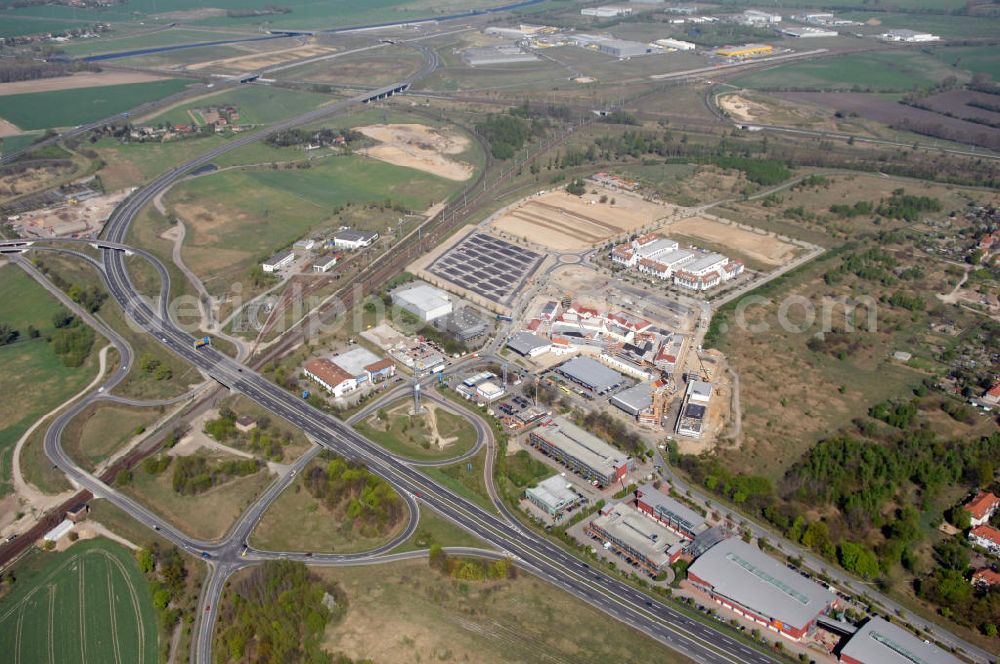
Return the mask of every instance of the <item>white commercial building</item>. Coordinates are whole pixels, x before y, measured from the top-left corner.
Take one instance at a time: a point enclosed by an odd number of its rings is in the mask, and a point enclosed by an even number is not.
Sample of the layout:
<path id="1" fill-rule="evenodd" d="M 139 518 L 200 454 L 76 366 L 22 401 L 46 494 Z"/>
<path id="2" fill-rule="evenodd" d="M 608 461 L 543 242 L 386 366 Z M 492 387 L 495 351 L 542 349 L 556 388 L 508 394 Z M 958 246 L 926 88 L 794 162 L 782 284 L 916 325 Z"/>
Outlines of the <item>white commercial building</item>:
<path id="1" fill-rule="evenodd" d="M 291 251 L 286 251 L 275 255 L 266 261 L 262 263 L 262 268 L 264 272 L 271 273 L 278 271 L 292 264 L 295 259 L 295 254 Z"/>
<path id="2" fill-rule="evenodd" d="M 334 255 L 334 256 L 321 257 L 313 264 L 313 272 L 325 273 L 331 270 L 335 266 L 338 261 L 338 256 Z"/>
<path id="3" fill-rule="evenodd" d="M 773 14 L 757 10 L 746 10 L 741 17 L 741 22 L 750 25 L 762 25 L 779 23 L 783 20 L 781 15 Z"/>
<path id="4" fill-rule="evenodd" d="M 343 229 L 336 232 L 333 238 L 334 244 L 337 248 L 352 249 L 357 249 L 367 247 L 379 239 L 379 233 L 372 231 L 366 231 L 350 229 Z"/>
<path id="5" fill-rule="evenodd" d="M 56 542 L 71 531 L 75 524 L 67 518 L 43 536 L 43 540 L 47 542 Z"/>
<path id="6" fill-rule="evenodd" d="M 659 46 L 666 48 L 683 51 L 693 50 L 697 47 L 695 43 L 669 38 L 656 40 L 654 43 Z"/>
<path id="7" fill-rule="evenodd" d="M 905 29 L 897 29 L 883 33 L 878 37 L 884 41 L 913 43 L 939 41 L 940 37 L 931 33 L 921 32 Z"/>
<path id="8" fill-rule="evenodd" d="M 394 292 L 391 297 L 393 304 L 413 314 L 425 322 L 429 322 L 453 312 L 453 304 L 448 294 L 428 284 L 419 284 L 415 286 Z"/>
<path id="9" fill-rule="evenodd" d="M 311 251 L 315 246 L 317 242 L 313 239 L 308 238 L 296 241 L 293 245 L 293 250 L 298 251 Z"/>
<path id="10" fill-rule="evenodd" d="M 809 27 L 796 27 L 794 28 L 783 28 L 780 32 L 785 35 L 795 38 L 813 38 L 836 37 L 840 34 L 837 31 L 823 28 Z"/>
<path id="11" fill-rule="evenodd" d="M 581 9 L 581 15 L 602 18 L 608 18 L 620 16 L 631 15 L 633 11 L 630 7 L 608 6 L 594 7 Z"/>

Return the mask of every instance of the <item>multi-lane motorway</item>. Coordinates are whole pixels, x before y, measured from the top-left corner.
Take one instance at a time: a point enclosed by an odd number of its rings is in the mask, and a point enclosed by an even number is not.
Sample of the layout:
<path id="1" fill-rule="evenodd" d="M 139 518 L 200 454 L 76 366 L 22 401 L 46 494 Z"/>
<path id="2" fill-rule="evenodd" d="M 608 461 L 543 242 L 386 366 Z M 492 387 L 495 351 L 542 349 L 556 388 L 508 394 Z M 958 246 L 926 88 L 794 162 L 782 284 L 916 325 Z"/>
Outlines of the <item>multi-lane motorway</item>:
<path id="1" fill-rule="evenodd" d="M 103 274 L 112 296 L 136 325 L 211 378 L 251 399 L 275 415 L 286 419 L 323 447 L 367 465 L 370 470 L 393 484 L 411 505 L 411 514 L 417 514 L 416 498 L 502 552 L 515 558 L 521 567 L 688 656 L 700 662 L 772 662 L 773 658 L 668 606 L 659 603 L 630 586 L 577 560 L 558 546 L 486 510 L 429 479 L 424 473 L 386 452 L 341 421 L 315 409 L 238 362 L 209 347 L 194 349 L 191 337 L 170 321 L 164 300 L 158 312 L 152 310 L 129 279 L 122 248 L 104 248 L 102 259 Z M 217 598 L 227 576 L 241 565 L 240 551 L 269 501 L 265 495 L 245 514 L 233 535 L 222 543 L 197 542 L 179 532 L 145 507 L 111 490 L 80 471 L 62 452 L 55 431 L 46 449 L 55 463 L 77 483 L 113 501 L 143 523 L 186 550 L 200 552 L 212 562 L 212 571 L 203 592 L 204 609 L 199 612 L 202 623 L 192 653 L 195 662 L 211 662 L 212 623 Z M 104 240 L 124 244 L 130 225 L 140 210 L 159 193 L 187 174 L 228 152 L 260 140 L 276 132 L 319 120 L 375 97 L 407 87 L 438 67 L 437 56 L 431 49 L 413 44 L 426 58 L 422 69 L 404 81 L 310 112 L 219 146 L 153 179 L 116 209 L 105 227 Z M 330 557 L 329 564 L 348 560 L 344 556 Z M 356 558 L 369 560 L 375 552 L 365 552 Z M 284 487 L 279 481 L 268 490 L 278 492 Z"/>
<path id="2" fill-rule="evenodd" d="M 210 347 L 194 349 L 191 337 L 170 320 L 165 296 L 156 312 L 150 307 L 132 283 L 126 270 L 124 245 L 129 227 L 139 211 L 173 183 L 223 154 L 289 128 L 314 122 L 373 98 L 406 88 L 438 67 L 437 56 L 431 49 L 412 43 L 425 57 L 424 66 L 415 74 L 399 83 L 315 110 L 257 132 L 241 136 L 155 178 L 127 199 L 113 214 L 106 226 L 100 267 L 112 296 L 137 326 L 211 378 L 292 423 L 318 444 L 265 492 L 240 519 L 233 532 L 221 542 L 202 542 L 187 537 L 149 510 L 80 470 L 61 450 L 58 435 L 76 409 L 72 409 L 46 433 L 45 450 L 56 465 L 79 485 L 107 498 L 176 545 L 207 559 L 211 570 L 203 590 L 197 634 L 192 647 L 192 661 L 210 663 L 215 612 L 224 582 L 236 569 L 267 558 L 286 557 L 324 565 L 372 563 L 416 556 L 421 553 L 390 554 L 386 553 L 414 532 L 419 501 L 496 548 L 492 554 L 513 556 L 519 566 L 700 663 L 746 662 L 754 664 L 775 661 L 770 655 L 655 600 L 623 582 L 583 563 L 555 544 L 519 526 L 501 506 L 501 515 L 493 514 L 430 479 L 411 463 L 393 456 L 338 419 L 317 410 L 240 363 Z M 248 547 L 247 539 L 269 504 L 323 447 L 367 465 L 369 469 L 395 486 L 408 504 L 411 520 L 398 538 L 374 551 L 345 555 L 316 555 L 256 551 Z M 120 369 L 104 385 L 113 387 L 123 374 Z M 163 270 L 161 286 L 169 292 L 169 282 Z M 112 331 L 99 330 L 111 339 L 116 339 Z M 479 549 L 467 553 L 484 554 Z"/>

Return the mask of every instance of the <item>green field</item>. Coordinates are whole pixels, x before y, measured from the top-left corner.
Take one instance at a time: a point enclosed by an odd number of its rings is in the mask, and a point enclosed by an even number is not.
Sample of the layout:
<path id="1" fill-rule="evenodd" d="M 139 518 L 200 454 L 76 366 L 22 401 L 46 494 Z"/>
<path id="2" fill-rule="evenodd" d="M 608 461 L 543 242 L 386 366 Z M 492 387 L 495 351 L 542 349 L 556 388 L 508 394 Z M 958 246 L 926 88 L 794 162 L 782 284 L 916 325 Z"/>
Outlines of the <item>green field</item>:
<path id="1" fill-rule="evenodd" d="M 104 540 L 94 540 L 75 544 L 63 553 L 33 552 L 15 568 L 16 582 L 12 591 L 0 600 L 0 651 L 7 653 L 3 660 L 12 664 L 30 664 L 112 662 L 157 663 L 157 630 L 149 588 L 129 551 L 120 545 Z"/>
<path id="2" fill-rule="evenodd" d="M 0 361 L 5 369 L 0 374 L 0 393 L 5 395 L 0 401 L 0 496 L 10 492 L 11 462 L 14 444 L 37 419 L 83 389 L 94 377 L 97 364 L 95 352 L 81 367 L 67 368 L 44 339 L 28 339 L 27 328 L 30 324 L 44 334 L 53 330 L 52 319 L 54 314 L 64 308 L 31 278 L 15 266 L 0 267 L 0 299 L 4 304 L 0 309 L 0 323 L 7 323 L 21 332 L 18 342 L 0 348 Z M 24 376 L 32 376 L 31 381 L 25 381 Z"/>
<path id="3" fill-rule="evenodd" d="M 994 81 L 1000 81 L 1000 50 L 993 46 L 981 46 L 977 47 L 966 47 L 944 48 L 933 51 L 935 57 L 953 67 L 975 73 L 985 73 L 991 76 Z M 1000 29 L 1000 21 L 998 21 L 998 29 Z"/>
<path id="4" fill-rule="evenodd" d="M 173 164 L 181 163 L 224 142 L 224 137 L 217 135 L 173 141 L 163 143 L 154 142 L 140 143 L 120 143 L 112 139 L 102 139 L 91 146 L 97 151 L 104 163 L 99 172 L 103 183 L 108 190 L 113 191 L 140 184 L 165 171 Z"/>
<path id="5" fill-rule="evenodd" d="M 840 56 L 813 62 L 793 63 L 735 79 L 734 84 L 753 89 L 863 90 L 889 91 L 908 91 L 915 87 L 930 87 L 947 76 L 956 74 L 955 70 L 930 55 L 914 51 L 898 51 Z"/>
<path id="6" fill-rule="evenodd" d="M 86 468 L 93 468 L 113 454 L 136 435 L 138 429 L 148 427 L 160 416 L 156 409 L 148 408 L 144 409 L 115 405 L 98 403 L 88 408 L 73 419 L 69 424 L 62 437 L 63 446 L 66 451 L 77 463 Z"/>
<path id="7" fill-rule="evenodd" d="M 151 34 L 125 35 L 109 39 L 100 39 L 84 40 L 64 45 L 63 50 L 69 55 L 80 57 L 96 54 L 117 52 L 191 43 L 208 42 L 235 39 L 246 39 L 249 35 L 244 33 L 219 31 L 214 32 L 174 28 L 155 32 Z"/>
<path id="8" fill-rule="evenodd" d="M 848 12 L 838 15 L 846 19 L 863 22 L 873 19 L 880 21 L 877 30 L 883 32 L 888 29 L 907 29 L 929 32 L 940 36 L 944 39 L 992 38 L 996 36 L 1000 22 L 998 18 L 971 16 L 958 16 L 934 14 L 915 14 L 875 12 Z"/>
<path id="9" fill-rule="evenodd" d="M 261 86 L 248 86 L 209 96 L 203 99 L 179 106 L 150 119 L 147 123 L 155 125 L 165 122 L 171 124 L 189 124 L 194 121 L 188 111 L 211 106 L 233 105 L 240 112 L 240 124 L 269 124 L 302 113 L 331 101 L 331 97 L 317 93 L 295 90 L 286 90 Z"/>
<path id="10" fill-rule="evenodd" d="M 85 27 L 88 22 L 69 19 L 49 19 L 5 16 L 0 23 L 0 38 L 47 33 L 56 33 L 75 28 Z"/>
<path id="11" fill-rule="evenodd" d="M 189 85 L 189 81 L 169 79 L 161 81 L 14 95 L 0 96 L 0 116 L 24 130 L 73 126 L 98 120 L 133 108 L 145 102 L 156 100 L 177 92 Z"/>
<path id="12" fill-rule="evenodd" d="M 336 222 L 332 209 L 347 204 L 382 203 L 389 200 L 418 212 L 448 197 L 461 184 L 414 170 L 356 156 L 327 158 L 307 169 L 249 169 L 231 170 L 201 177 L 179 185 L 168 195 L 168 202 L 189 227 L 184 249 L 184 261 L 203 279 L 210 291 L 243 279 L 253 263 L 287 246 L 312 230 Z M 376 209 L 369 214 L 372 218 L 385 218 L 390 212 L 380 213 Z"/>

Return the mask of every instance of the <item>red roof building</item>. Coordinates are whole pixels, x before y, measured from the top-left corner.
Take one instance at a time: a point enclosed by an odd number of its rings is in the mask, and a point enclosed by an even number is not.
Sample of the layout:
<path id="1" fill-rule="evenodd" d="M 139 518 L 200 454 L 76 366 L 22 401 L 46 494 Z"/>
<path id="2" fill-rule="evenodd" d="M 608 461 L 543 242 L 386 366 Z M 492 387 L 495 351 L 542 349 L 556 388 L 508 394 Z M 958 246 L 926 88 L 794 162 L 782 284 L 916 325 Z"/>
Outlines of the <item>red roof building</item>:
<path id="1" fill-rule="evenodd" d="M 979 491 L 976 496 L 964 505 L 964 509 L 971 514 L 971 526 L 978 526 L 986 523 L 993 515 L 1000 506 L 1000 498 L 989 492 Z"/>
<path id="2" fill-rule="evenodd" d="M 974 573 L 971 580 L 972 585 L 981 590 L 987 590 L 996 586 L 1000 586 L 1000 574 L 988 568 L 981 568 Z"/>
<path id="3" fill-rule="evenodd" d="M 982 547 L 994 555 L 1000 555 L 1000 531 L 988 525 L 980 525 L 973 528 L 970 532 L 968 536 L 969 541 L 978 546 Z"/>

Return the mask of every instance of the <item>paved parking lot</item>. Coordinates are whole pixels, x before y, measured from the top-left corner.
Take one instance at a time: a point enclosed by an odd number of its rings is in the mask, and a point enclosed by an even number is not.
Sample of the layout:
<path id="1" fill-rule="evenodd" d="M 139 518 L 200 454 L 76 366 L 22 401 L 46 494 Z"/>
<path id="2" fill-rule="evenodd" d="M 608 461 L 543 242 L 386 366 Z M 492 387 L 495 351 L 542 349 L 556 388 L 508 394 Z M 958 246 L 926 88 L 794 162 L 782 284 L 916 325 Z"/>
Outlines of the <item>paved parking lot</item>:
<path id="1" fill-rule="evenodd" d="M 466 289 L 488 300 L 505 306 L 510 304 L 527 279 L 533 274 L 544 259 L 544 255 L 479 232 L 471 234 L 439 257 L 427 268 L 428 272 L 461 288 Z"/>

